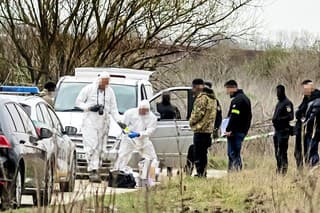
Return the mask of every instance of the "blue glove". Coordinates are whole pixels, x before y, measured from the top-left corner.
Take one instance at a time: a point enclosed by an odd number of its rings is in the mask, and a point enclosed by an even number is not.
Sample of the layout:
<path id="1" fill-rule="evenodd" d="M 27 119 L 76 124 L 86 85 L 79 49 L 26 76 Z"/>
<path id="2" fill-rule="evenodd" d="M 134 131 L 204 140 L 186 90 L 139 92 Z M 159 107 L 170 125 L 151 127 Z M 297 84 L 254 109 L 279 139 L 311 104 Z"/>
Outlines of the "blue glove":
<path id="1" fill-rule="evenodd" d="M 128 136 L 128 137 L 132 139 L 135 138 L 140 137 L 140 134 L 136 132 L 133 132 L 133 131 L 129 133 Z"/>

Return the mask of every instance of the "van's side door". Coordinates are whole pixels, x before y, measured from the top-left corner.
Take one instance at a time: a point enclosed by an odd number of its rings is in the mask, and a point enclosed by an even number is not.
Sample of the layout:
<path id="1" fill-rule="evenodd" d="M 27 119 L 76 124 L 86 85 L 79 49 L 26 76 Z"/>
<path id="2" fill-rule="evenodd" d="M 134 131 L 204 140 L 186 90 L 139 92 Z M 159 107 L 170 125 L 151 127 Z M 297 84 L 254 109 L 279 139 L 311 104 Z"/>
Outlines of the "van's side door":
<path id="1" fill-rule="evenodd" d="M 184 88 L 170 88 L 163 91 L 154 96 L 150 101 L 152 111 L 159 116 L 159 114 L 157 111 L 157 104 L 161 103 L 162 99 L 162 93 L 166 92 L 170 94 L 171 104 L 178 108 L 180 114 L 180 118 L 167 120 L 158 119 L 157 128 L 151 138 L 152 141 L 159 159 L 167 167 L 180 167 L 180 157 L 182 157 L 183 163 L 184 165 L 189 146 L 193 143 L 192 142 L 193 134 L 188 122 L 192 102 L 192 98 L 191 89 L 183 87 Z"/>

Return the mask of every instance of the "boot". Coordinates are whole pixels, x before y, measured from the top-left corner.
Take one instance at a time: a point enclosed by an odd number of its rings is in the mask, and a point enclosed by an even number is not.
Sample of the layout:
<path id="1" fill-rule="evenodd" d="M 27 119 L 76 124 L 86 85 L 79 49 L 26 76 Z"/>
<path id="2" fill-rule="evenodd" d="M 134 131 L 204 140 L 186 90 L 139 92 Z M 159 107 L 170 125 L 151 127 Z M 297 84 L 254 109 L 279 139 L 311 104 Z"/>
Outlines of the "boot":
<path id="1" fill-rule="evenodd" d="M 98 170 L 94 170 L 90 173 L 89 178 L 90 182 L 95 183 L 101 183 L 101 178 L 97 171 Z"/>

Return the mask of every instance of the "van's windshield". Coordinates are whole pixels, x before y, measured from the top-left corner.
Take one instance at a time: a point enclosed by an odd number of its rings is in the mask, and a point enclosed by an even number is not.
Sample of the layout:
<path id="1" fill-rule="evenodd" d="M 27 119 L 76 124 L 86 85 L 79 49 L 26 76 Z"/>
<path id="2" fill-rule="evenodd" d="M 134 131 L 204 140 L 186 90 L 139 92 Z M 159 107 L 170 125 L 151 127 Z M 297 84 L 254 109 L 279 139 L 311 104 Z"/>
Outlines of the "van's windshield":
<path id="1" fill-rule="evenodd" d="M 89 84 L 88 82 L 65 82 L 60 85 L 56 98 L 55 103 L 55 111 L 79 111 L 79 109 L 75 108 L 75 103 L 76 99 L 80 92 L 82 88 Z M 135 86 L 112 84 L 111 86 L 114 91 L 116 97 L 119 113 L 122 114 L 127 110 L 131 108 L 135 108 L 137 105 L 137 89 Z"/>

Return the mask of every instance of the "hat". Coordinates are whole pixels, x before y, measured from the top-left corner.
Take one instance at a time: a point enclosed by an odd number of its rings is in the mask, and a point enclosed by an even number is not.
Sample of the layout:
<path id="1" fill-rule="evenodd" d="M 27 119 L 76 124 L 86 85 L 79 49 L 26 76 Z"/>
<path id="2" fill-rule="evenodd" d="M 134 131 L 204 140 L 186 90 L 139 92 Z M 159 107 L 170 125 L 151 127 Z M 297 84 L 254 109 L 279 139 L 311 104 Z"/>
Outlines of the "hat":
<path id="1" fill-rule="evenodd" d="M 138 108 L 141 109 L 150 109 L 150 104 L 148 100 L 143 100 L 139 103 Z"/>
<path id="2" fill-rule="evenodd" d="M 110 78 L 110 74 L 107 72 L 103 72 L 99 74 L 98 75 L 98 79 L 101 79 Z"/>
<path id="3" fill-rule="evenodd" d="M 212 88 L 213 82 L 209 80 L 208 80 L 204 82 L 205 86 L 209 88 Z"/>
<path id="4" fill-rule="evenodd" d="M 54 82 L 47 82 L 44 86 L 44 88 L 48 91 L 55 91 L 56 85 Z"/>

